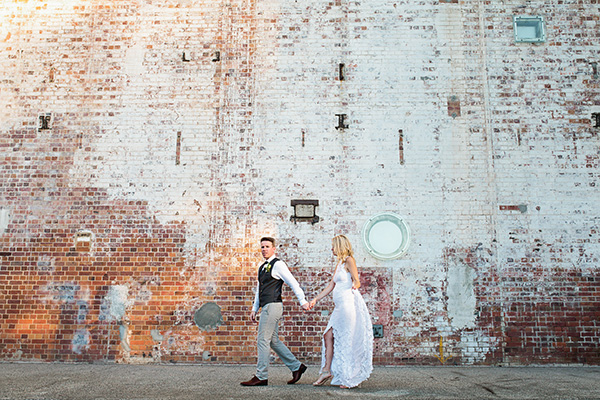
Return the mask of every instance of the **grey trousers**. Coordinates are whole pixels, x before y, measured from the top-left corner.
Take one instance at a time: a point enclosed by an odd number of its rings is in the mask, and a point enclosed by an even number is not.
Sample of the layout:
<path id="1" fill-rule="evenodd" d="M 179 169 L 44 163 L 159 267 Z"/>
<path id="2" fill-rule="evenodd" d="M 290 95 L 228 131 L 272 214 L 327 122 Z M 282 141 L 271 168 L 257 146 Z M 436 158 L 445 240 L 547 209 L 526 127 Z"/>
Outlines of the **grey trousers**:
<path id="1" fill-rule="evenodd" d="M 291 371 L 295 371 L 299 369 L 301 364 L 286 346 L 279 340 L 278 333 L 278 325 L 283 313 L 283 305 L 281 302 L 270 303 L 263 307 L 260 316 L 257 340 L 258 358 L 256 378 L 263 380 L 268 379 L 268 369 L 269 365 L 270 349 L 273 349 L 278 356 Z"/>

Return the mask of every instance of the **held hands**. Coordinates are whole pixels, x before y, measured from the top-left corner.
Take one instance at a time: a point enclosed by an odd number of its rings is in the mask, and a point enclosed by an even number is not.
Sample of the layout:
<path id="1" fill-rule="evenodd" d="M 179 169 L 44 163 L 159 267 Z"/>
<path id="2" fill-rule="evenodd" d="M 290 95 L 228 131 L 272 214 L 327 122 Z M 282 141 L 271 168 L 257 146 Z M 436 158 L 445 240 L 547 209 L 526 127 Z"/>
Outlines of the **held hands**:
<path id="1" fill-rule="evenodd" d="M 309 306 L 308 310 L 310 310 L 315 306 L 317 301 L 316 298 L 312 300 L 308 303 L 308 307 Z"/>
<path id="2" fill-rule="evenodd" d="M 314 300 L 310 303 L 305 303 L 305 304 L 301 306 L 305 311 L 310 311 L 314 305 L 315 301 Z M 253 311 L 251 311 L 250 316 L 251 321 L 255 323 L 257 323 L 259 322 L 257 316 L 258 318 L 257 312 Z"/>

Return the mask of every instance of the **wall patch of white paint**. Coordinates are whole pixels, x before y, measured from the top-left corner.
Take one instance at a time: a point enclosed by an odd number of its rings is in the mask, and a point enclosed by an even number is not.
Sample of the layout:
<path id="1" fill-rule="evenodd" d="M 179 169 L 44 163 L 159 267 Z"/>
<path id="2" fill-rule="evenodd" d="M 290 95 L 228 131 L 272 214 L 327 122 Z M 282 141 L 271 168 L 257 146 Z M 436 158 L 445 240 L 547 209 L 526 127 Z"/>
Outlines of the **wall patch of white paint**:
<path id="1" fill-rule="evenodd" d="M 74 334 L 72 341 L 72 351 L 77 354 L 82 354 L 89 346 L 90 339 L 90 335 L 88 331 L 84 329 L 78 329 Z"/>
<path id="2" fill-rule="evenodd" d="M 469 328 L 475 327 L 475 317 L 476 299 L 474 291 L 474 281 L 476 274 L 473 268 L 457 260 L 451 259 L 448 268 L 447 282 L 448 310 L 448 318 L 452 327 L 456 329 Z"/>
<path id="3" fill-rule="evenodd" d="M 498 338 L 487 336 L 480 332 L 462 332 L 460 343 L 457 343 L 456 348 L 461 350 L 461 363 L 466 364 L 473 364 L 483 362 L 485 361 L 487 355 L 496 349 L 498 344 Z"/>
<path id="4" fill-rule="evenodd" d="M 108 293 L 104 300 L 106 306 L 104 311 L 106 321 L 122 321 L 125 317 L 127 308 L 133 304 L 133 300 L 129 299 L 129 287 L 126 285 L 114 285 L 109 288 Z"/>
<path id="5" fill-rule="evenodd" d="M 7 209 L 4 208 L 0 209 L 0 234 L 4 233 L 8 226 L 10 219 L 10 211 Z"/>
<path id="6" fill-rule="evenodd" d="M 139 76 L 143 75 L 146 71 L 143 65 L 146 50 L 143 41 L 135 42 L 132 46 L 128 48 L 123 63 L 123 69 L 126 74 L 131 75 Z"/>
<path id="7" fill-rule="evenodd" d="M 119 327 L 119 333 L 122 347 L 125 352 L 130 352 L 131 350 L 129 343 L 129 332 L 128 325 L 122 323 Z"/>

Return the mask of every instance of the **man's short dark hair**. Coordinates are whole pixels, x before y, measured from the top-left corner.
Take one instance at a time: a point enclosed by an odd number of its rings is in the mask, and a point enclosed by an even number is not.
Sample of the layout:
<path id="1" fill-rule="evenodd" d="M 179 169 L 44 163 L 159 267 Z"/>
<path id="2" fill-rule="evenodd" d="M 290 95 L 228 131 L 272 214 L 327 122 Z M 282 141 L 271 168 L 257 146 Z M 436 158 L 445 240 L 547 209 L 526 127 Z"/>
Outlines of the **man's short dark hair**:
<path id="1" fill-rule="evenodd" d="M 267 241 L 271 242 L 274 248 L 276 244 L 276 243 L 275 239 L 271 237 L 262 237 L 260 241 L 260 242 Z"/>

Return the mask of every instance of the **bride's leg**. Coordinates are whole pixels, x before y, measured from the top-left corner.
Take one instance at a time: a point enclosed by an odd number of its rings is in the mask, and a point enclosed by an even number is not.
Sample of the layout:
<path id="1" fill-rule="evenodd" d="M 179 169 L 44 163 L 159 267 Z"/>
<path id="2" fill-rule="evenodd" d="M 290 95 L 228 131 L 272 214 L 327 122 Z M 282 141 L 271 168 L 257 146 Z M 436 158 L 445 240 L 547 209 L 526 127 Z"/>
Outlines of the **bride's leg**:
<path id="1" fill-rule="evenodd" d="M 324 334 L 325 350 L 325 362 L 324 371 L 331 371 L 331 366 L 333 357 L 334 349 L 334 342 L 333 329 L 331 328 Z"/>
<path id="2" fill-rule="evenodd" d="M 321 371 L 319 378 L 312 384 L 315 386 L 320 386 L 325 384 L 332 379 L 331 368 L 332 361 L 333 357 L 333 344 L 334 340 L 332 328 L 331 328 L 324 334 L 323 339 L 325 346 L 325 362 Z"/>

